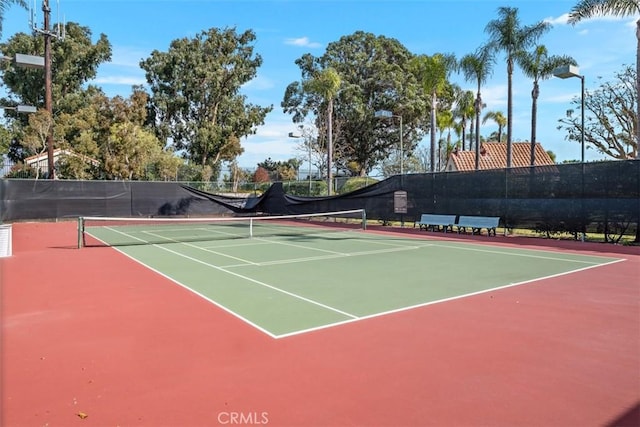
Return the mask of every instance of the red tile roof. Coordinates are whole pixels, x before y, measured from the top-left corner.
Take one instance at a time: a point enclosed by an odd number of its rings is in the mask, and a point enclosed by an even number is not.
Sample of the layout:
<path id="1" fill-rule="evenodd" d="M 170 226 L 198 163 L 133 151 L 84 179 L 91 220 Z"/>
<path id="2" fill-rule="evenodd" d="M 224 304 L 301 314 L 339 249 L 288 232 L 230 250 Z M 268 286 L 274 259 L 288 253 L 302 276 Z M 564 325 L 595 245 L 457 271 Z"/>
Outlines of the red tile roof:
<path id="1" fill-rule="evenodd" d="M 481 144 L 480 150 L 479 169 L 502 169 L 507 167 L 507 143 L 486 142 Z M 447 164 L 446 171 L 466 171 L 475 170 L 475 150 L 467 151 L 462 151 L 456 150 L 450 154 Z M 530 166 L 530 154 L 531 144 L 528 142 L 512 142 L 512 156 L 511 167 L 526 167 Z M 535 150 L 535 166 L 554 165 L 553 161 L 540 143 L 536 143 Z"/>

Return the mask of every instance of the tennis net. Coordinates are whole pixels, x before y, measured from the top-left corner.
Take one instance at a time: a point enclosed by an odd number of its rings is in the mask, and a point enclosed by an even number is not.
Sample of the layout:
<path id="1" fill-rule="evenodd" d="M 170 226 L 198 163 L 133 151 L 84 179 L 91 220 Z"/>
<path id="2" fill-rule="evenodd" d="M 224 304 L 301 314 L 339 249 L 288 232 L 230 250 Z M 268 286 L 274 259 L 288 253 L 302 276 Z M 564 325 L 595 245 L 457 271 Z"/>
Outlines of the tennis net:
<path id="1" fill-rule="evenodd" d="M 328 232 L 333 233 L 348 230 L 366 229 L 366 214 L 364 209 L 342 211 L 291 215 L 227 217 L 204 218 L 200 217 L 179 218 L 175 217 L 150 218 L 146 217 L 95 217 L 87 216 L 78 218 L 78 248 L 86 246 L 119 246 L 174 243 L 261 237 L 287 237 L 319 235 Z"/>

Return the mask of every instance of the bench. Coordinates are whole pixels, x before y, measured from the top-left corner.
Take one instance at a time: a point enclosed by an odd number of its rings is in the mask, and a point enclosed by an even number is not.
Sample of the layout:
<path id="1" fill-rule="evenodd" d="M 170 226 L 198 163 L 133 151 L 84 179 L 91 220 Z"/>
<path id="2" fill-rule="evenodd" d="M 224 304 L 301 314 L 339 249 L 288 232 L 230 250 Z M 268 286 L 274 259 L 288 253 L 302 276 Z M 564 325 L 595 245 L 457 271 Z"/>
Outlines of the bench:
<path id="1" fill-rule="evenodd" d="M 422 229 L 435 231 L 439 231 L 442 226 L 442 232 L 446 232 L 449 229 L 453 230 L 452 227 L 455 223 L 456 215 L 449 215 L 427 214 L 422 214 L 420 220 L 414 223 L 414 229 L 417 223 L 420 229 Z"/>
<path id="2" fill-rule="evenodd" d="M 499 223 L 500 217 L 467 216 L 460 216 L 456 224 L 458 234 L 461 232 L 465 233 L 467 228 L 471 229 L 471 234 L 481 234 L 482 228 L 486 229 L 489 236 L 496 235 L 496 229 Z"/>

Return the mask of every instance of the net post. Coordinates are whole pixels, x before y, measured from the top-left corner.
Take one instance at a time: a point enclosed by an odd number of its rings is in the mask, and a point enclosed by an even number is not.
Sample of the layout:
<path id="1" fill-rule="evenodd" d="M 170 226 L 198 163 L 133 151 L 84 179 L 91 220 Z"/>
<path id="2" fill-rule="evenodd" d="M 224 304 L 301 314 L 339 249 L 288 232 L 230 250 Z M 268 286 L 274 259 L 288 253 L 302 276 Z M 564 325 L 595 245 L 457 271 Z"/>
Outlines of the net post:
<path id="1" fill-rule="evenodd" d="M 82 216 L 78 216 L 78 223 L 77 244 L 77 248 L 79 249 L 83 247 L 84 229 L 84 220 Z"/>
<path id="2" fill-rule="evenodd" d="M 366 210 L 364 209 L 362 209 L 362 229 L 365 230 L 366 230 Z"/>

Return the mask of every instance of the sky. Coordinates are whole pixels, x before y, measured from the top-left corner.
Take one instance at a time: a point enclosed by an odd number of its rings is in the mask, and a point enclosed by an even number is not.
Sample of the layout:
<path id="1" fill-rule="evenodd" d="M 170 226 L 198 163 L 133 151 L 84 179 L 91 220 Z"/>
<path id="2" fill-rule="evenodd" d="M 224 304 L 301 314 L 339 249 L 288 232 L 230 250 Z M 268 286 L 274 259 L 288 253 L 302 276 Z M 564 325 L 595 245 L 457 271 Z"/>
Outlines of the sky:
<path id="1" fill-rule="evenodd" d="M 594 18 L 572 25 L 566 23 L 567 16 L 577 0 L 298 0 L 99 0 L 51 0 L 52 21 L 76 22 L 91 29 L 94 43 L 104 33 L 112 44 L 112 61 L 100 66 L 96 79 L 92 82 L 110 96 L 130 96 L 132 85 L 146 85 L 144 73 L 138 64 L 155 50 L 166 52 L 172 40 L 192 37 L 211 28 L 235 28 L 238 33 L 249 29 L 255 32 L 254 52 L 264 59 L 255 79 L 241 89 L 251 104 L 274 107 L 255 134 L 240 141 L 245 150 L 238 160 L 241 167 L 251 168 L 268 158 L 278 161 L 300 156 L 299 141 L 287 136 L 298 128 L 280 106 L 287 85 L 302 78 L 294 61 L 307 53 L 322 57 L 328 44 L 359 31 L 396 39 L 414 54 L 452 53 L 458 58 L 473 52 L 489 39 L 485 29 L 488 22 L 498 18 L 498 7 L 516 7 L 522 25 L 532 25 L 543 20 L 552 24 L 552 28 L 538 42 L 546 46 L 550 55 L 570 55 L 577 61 L 587 91 L 594 91 L 604 82 L 615 80 L 615 75 L 627 65 L 635 66 L 636 54 L 635 17 L 620 18 L 610 17 Z M 572 106 L 571 100 L 580 98 L 580 78 L 563 79 L 553 78 L 541 81 L 537 120 L 537 141 L 555 153 L 557 162 L 580 159 L 580 143 L 565 141 L 566 132 L 557 130 L 558 122 Z M 532 81 L 516 70 L 513 80 L 513 141 L 529 141 L 531 134 L 531 97 Z M 486 111 L 507 112 L 507 70 L 504 55 L 499 55 L 492 74 L 481 90 Z M 18 32 L 30 32 L 29 11 L 13 5 L 5 13 L 1 42 Z M 42 0 L 30 0 L 37 25 L 43 27 Z M 452 74 L 450 80 L 475 93 L 476 82 L 466 82 L 461 74 Z M 480 130 L 486 136 L 498 129 L 494 122 L 488 121 Z M 605 158 L 594 150 L 586 149 L 586 161 Z M 420 144 L 428 146 L 428 138 Z"/>

